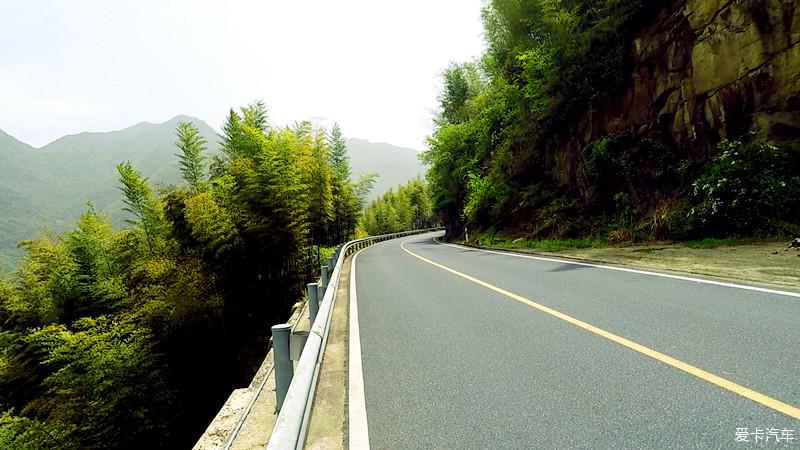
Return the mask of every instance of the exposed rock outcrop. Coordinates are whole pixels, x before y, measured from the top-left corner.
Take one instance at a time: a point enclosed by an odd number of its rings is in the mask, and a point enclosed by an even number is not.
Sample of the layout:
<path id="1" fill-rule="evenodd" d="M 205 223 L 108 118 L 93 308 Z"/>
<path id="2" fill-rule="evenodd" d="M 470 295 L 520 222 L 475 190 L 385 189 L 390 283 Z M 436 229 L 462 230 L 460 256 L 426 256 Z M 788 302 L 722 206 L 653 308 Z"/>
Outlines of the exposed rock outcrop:
<path id="1" fill-rule="evenodd" d="M 748 134 L 778 142 L 800 140 L 800 2 L 793 0 L 676 0 L 662 7 L 657 20 L 637 34 L 630 48 L 635 67 L 628 86 L 611 100 L 588 111 L 576 122 L 571 124 L 550 154 L 560 181 L 566 185 L 576 186 L 587 196 L 590 184 L 580 161 L 580 149 L 603 136 L 629 133 L 634 140 L 651 139 L 665 144 L 682 159 L 699 160 L 707 158 L 721 138 L 735 139 Z"/>

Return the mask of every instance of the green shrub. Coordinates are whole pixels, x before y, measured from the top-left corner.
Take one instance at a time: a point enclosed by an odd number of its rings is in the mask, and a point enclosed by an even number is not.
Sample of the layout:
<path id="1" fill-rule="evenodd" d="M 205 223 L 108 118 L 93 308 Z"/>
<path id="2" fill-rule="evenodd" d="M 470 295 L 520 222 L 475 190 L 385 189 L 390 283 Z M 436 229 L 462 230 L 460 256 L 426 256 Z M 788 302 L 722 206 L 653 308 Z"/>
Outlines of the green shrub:
<path id="1" fill-rule="evenodd" d="M 610 136 L 606 136 L 585 147 L 583 151 L 583 155 L 587 170 L 591 178 L 595 181 L 599 181 L 611 177 L 615 177 L 629 172 L 631 168 L 631 163 L 627 147 L 618 139 Z"/>
<path id="2" fill-rule="evenodd" d="M 540 209 L 539 217 L 542 223 L 543 230 L 550 230 L 550 234 L 556 235 L 560 234 L 558 230 L 565 224 L 569 217 L 569 204 L 567 199 L 562 196 L 554 199 L 546 206 Z"/>
<path id="3" fill-rule="evenodd" d="M 464 218 L 473 223 L 480 223 L 485 222 L 496 195 L 494 184 L 488 178 L 477 175 L 471 172 L 468 177 L 467 186 L 467 193 L 463 213 Z"/>
<path id="4" fill-rule="evenodd" d="M 647 168 L 646 176 L 656 183 L 656 188 L 660 188 L 664 183 L 671 183 L 675 181 L 684 174 L 688 168 L 688 163 L 684 161 L 680 161 L 677 154 L 671 149 L 662 143 L 648 139 L 642 139 L 639 145 L 639 157 L 636 165 L 641 164 L 640 170 Z"/>
<path id="5" fill-rule="evenodd" d="M 697 206 L 690 211 L 688 219 L 702 233 L 717 236 L 779 235 L 797 233 L 800 229 L 800 153 L 797 148 L 779 147 L 764 142 L 748 143 L 725 141 L 720 144 L 721 153 L 713 159 L 702 174 L 692 185 Z"/>

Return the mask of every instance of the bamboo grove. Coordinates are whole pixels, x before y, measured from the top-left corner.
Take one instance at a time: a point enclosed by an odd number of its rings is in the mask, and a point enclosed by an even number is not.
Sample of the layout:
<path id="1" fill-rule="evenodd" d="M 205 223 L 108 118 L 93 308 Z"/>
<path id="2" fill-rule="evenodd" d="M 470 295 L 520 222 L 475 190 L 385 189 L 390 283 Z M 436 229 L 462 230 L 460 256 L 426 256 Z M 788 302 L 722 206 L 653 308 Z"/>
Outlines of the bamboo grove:
<path id="1" fill-rule="evenodd" d="M 337 125 L 329 133 L 306 122 L 290 127 L 270 127 L 263 103 L 254 103 L 237 111 L 231 110 L 222 130 L 220 155 L 206 155 L 206 141 L 191 122 L 178 125 L 176 144 L 183 184 L 156 189 L 128 162 L 117 166 L 128 227 L 114 230 L 106 217 L 90 205 L 73 230 L 61 236 L 44 235 L 23 243 L 27 253 L 17 273 L 0 281 L 0 448 L 189 448 L 233 389 L 247 384 L 265 355 L 270 325 L 284 321 L 311 276 L 318 270 L 320 248 L 344 241 L 353 236 L 374 176 L 368 175 L 352 183 L 344 137 Z"/>
<path id="2" fill-rule="evenodd" d="M 429 228 L 435 225 L 430 196 L 427 184 L 418 178 L 406 184 L 390 190 L 371 202 L 364 210 L 362 215 L 361 224 L 365 235 L 377 235 L 415 229 Z"/>

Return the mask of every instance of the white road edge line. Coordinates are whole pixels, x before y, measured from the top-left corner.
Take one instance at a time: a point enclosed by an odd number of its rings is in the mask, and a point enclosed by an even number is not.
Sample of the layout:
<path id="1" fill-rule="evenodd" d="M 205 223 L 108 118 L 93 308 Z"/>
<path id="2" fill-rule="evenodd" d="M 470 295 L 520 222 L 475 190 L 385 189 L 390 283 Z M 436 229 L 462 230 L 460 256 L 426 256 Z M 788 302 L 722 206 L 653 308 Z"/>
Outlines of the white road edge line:
<path id="1" fill-rule="evenodd" d="M 604 269 L 667 278 L 733 288 L 760 292 L 786 296 L 800 298 L 800 293 L 737 284 L 684 276 L 634 269 L 590 263 L 586 263 L 554 258 L 542 257 L 530 255 L 525 255 L 517 253 L 483 249 L 442 242 L 436 238 L 432 238 L 437 244 L 458 248 L 514 257 L 552 262 Z"/>
<path id="2" fill-rule="evenodd" d="M 354 255 L 351 263 L 349 297 L 349 344 L 348 361 L 349 365 L 348 388 L 348 449 L 370 450 L 365 400 L 360 335 L 358 320 L 358 312 L 356 286 L 356 261 L 360 251 Z"/>

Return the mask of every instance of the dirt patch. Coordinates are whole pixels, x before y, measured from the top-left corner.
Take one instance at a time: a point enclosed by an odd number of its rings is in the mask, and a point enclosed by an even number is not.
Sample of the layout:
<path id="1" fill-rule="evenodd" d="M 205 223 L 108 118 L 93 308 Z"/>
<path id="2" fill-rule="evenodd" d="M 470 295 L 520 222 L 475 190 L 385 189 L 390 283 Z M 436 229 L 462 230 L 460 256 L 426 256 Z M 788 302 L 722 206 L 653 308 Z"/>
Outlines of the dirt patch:
<path id="1" fill-rule="evenodd" d="M 689 273 L 752 283 L 768 285 L 800 291 L 800 248 L 787 247 L 786 242 L 768 242 L 743 245 L 725 246 L 707 249 L 688 248 L 679 244 L 673 245 L 656 244 L 621 247 L 570 249 L 551 251 L 524 249 L 514 249 L 514 251 L 551 256 L 575 258 L 586 260 Z"/>

